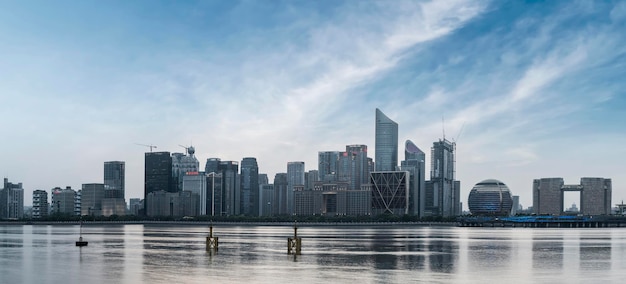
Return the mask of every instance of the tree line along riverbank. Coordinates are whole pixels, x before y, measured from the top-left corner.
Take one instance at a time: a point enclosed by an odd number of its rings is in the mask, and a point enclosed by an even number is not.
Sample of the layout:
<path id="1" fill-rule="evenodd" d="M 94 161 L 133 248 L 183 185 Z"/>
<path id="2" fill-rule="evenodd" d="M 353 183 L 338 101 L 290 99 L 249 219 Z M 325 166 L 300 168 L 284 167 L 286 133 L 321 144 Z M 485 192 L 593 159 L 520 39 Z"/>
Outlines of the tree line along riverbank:
<path id="1" fill-rule="evenodd" d="M 156 217 L 128 215 L 122 216 L 74 216 L 57 214 L 38 219 L 1 220 L 0 224 L 62 224 L 83 222 L 87 224 L 90 223 L 118 223 L 134 224 L 167 223 L 183 224 L 222 223 L 228 223 L 237 224 L 244 223 L 281 224 L 279 223 L 293 224 L 293 222 L 304 223 L 334 224 L 367 223 L 456 223 L 456 217 L 429 217 L 419 218 L 416 216 L 405 215 L 401 216 L 388 214 L 384 214 L 375 216 L 322 216 L 318 215 L 310 216 L 288 216 L 290 215 L 256 217 L 257 216 L 210 216 L 188 217 L 154 216 Z"/>

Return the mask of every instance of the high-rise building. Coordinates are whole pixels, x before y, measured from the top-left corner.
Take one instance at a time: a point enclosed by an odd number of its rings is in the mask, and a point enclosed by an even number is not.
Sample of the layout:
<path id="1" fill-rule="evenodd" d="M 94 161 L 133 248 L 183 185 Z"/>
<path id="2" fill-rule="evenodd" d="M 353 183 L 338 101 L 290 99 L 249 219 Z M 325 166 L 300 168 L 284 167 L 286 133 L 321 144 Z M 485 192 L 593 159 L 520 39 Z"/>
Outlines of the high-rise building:
<path id="1" fill-rule="evenodd" d="M 82 190 L 77 190 L 74 196 L 74 210 L 73 214 L 76 216 L 80 216 L 81 215 L 82 197 Z"/>
<path id="2" fill-rule="evenodd" d="M 175 191 L 182 191 L 183 183 L 183 176 L 188 172 L 199 172 L 199 162 L 195 156 L 195 148 L 193 146 L 185 147 L 186 151 L 186 154 L 180 153 L 171 153 L 172 163 L 172 178 L 175 185 Z"/>
<path id="3" fill-rule="evenodd" d="M 563 193 L 560 189 L 564 186 L 564 182 L 563 178 L 542 178 L 533 180 L 533 210 L 535 214 L 540 214 L 561 215 L 563 207 Z"/>
<path id="4" fill-rule="evenodd" d="M 409 202 L 410 174 L 408 171 L 389 171 L 385 172 L 374 172 L 370 173 L 370 182 L 372 187 L 371 194 L 372 214 L 375 215 L 385 214 L 404 215 L 409 214 L 409 210 L 410 206 Z"/>
<path id="5" fill-rule="evenodd" d="M 4 178 L 4 182 L 2 190 L 0 190 L 0 219 L 19 219 L 24 217 L 24 191 L 21 183 L 16 184 L 9 182 L 7 178 Z"/>
<path id="6" fill-rule="evenodd" d="M 314 188 L 314 184 L 319 181 L 320 181 L 319 175 L 319 171 L 317 170 L 309 170 L 309 171 L 305 173 L 305 189 L 307 190 L 311 190 Z"/>
<path id="7" fill-rule="evenodd" d="M 105 216 L 118 215 L 126 215 L 125 185 L 125 162 L 121 161 L 109 161 L 104 163 L 104 198 L 101 205 L 102 210 L 101 214 Z"/>
<path id="8" fill-rule="evenodd" d="M 266 174 L 261 174 L 263 173 L 259 174 L 259 185 L 269 184 L 269 182 L 268 175 Z"/>
<path id="9" fill-rule="evenodd" d="M 274 189 L 273 184 L 269 184 L 268 174 L 259 174 L 259 209 L 258 216 L 270 216 L 274 214 L 273 206 L 274 204 Z"/>
<path id="10" fill-rule="evenodd" d="M 259 216 L 270 216 L 274 214 L 273 206 L 274 202 L 274 185 L 272 184 L 264 184 L 260 185 L 260 199 Z"/>
<path id="11" fill-rule="evenodd" d="M 208 170 L 207 174 L 207 215 L 214 216 L 224 216 L 241 215 L 241 179 L 239 173 L 239 163 L 235 161 L 222 161 L 218 158 L 209 158 L 207 162 L 205 169 Z"/>
<path id="12" fill-rule="evenodd" d="M 398 164 L 398 124 L 386 116 L 383 112 L 376 108 L 375 138 L 375 167 L 376 171 L 395 171 Z"/>
<path id="13" fill-rule="evenodd" d="M 222 207 L 226 215 L 230 216 L 233 215 L 240 215 L 241 213 L 240 203 L 241 195 L 240 187 L 239 166 L 238 162 L 234 161 L 221 161 L 219 165 L 219 170 L 222 175 L 222 203 L 223 203 Z"/>
<path id="14" fill-rule="evenodd" d="M 1 188 L 0 189 L 0 220 L 5 219 L 7 218 L 8 212 L 7 201 L 8 203 L 8 195 L 7 197 L 8 191 L 4 189 L 4 187 L 3 187 Z"/>
<path id="15" fill-rule="evenodd" d="M 288 182 L 287 173 L 277 173 L 274 178 L 273 186 L 274 192 L 274 200 L 272 208 L 274 211 L 273 215 L 281 215 L 288 214 L 287 207 L 287 200 Z"/>
<path id="16" fill-rule="evenodd" d="M 218 173 L 219 171 L 219 167 L 221 160 L 220 158 L 208 158 L 206 162 L 205 169 L 205 173 L 208 174 L 213 172 Z"/>
<path id="17" fill-rule="evenodd" d="M 418 148 L 412 141 L 408 140 L 405 143 L 405 159 L 401 163 L 401 171 L 409 171 L 411 180 L 409 184 L 409 199 L 410 207 L 409 211 L 411 215 L 415 215 L 419 217 L 423 217 L 425 212 L 425 153 Z"/>
<path id="18" fill-rule="evenodd" d="M 103 200 L 105 196 L 105 185 L 98 183 L 90 183 L 88 184 L 82 184 L 81 197 L 81 215 L 102 216 L 102 206 Z"/>
<path id="19" fill-rule="evenodd" d="M 612 180 L 598 177 L 582 177 L 580 183 L 583 188 L 580 212 L 586 215 L 610 215 L 612 206 L 611 202 L 612 190 Z"/>
<path id="20" fill-rule="evenodd" d="M 33 191 L 33 211 L 32 215 L 33 219 L 45 219 L 49 214 L 49 208 L 48 193 L 44 190 L 37 190 Z"/>
<path id="21" fill-rule="evenodd" d="M 240 180 L 241 188 L 241 213 L 245 215 L 258 216 L 259 208 L 259 170 L 256 158 L 251 157 L 247 157 L 242 159 L 240 173 L 241 181 Z"/>
<path id="22" fill-rule="evenodd" d="M 336 151 L 324 151 L 322 152 L 318 152 L 318 165 L 319 177 L 321 181 L 330 182 L 338 181 L 337 180 L 338 173 L 339 169 L 339 160 L 342 152 Z"/>
<path id="23" fill-rule="evenodd" d="M 304 176 L 305 170 L 305 163 L 300 161 L 294 162 L 288 162 L 287 167 L 287 182 L 288 186 L 287 191 L 287 198 L 286 202 L 287 208 L 287 214 L 292 215 L 295 213 L 295 209 L 294 189 L 295 186 L 305 186 L 305 180 Z"/>
<path id="24" fill-rule="evenodd" d="M 611 204 L 612 184 L 611 179 L 599 178 L 583 177 L 578 185 L 566 185 L 562 178 L 549 178 L 535 179 L 533 182 L 533 213 L 537 214 L 564 215 L 564 192 L 578 192 L 580 195 L 580 213 L 586 215 L 606 215 L 611 214 Z"/>
<path id="25" fill-rule="evenodd" d="M 125 162 L 121 161 L 108 161 L 104 163 L 104 198 L 125 198 Z"/>
<path id="26" fill-rule="evenodd" d="M 425 193 L 432 196 L 425 199 L 430 202 L 426 204 L 425 211 L 428 211 L 427 215 L 441 216 L 446 217 L 457 216 L 461 214 L 460 187 L 460 182 L 455 180 L 455 156 L 454 158 L 455 143 L 444 139 L 433 143 L 431 150 L 431 171 L 429 184 L 426 187 L 430 190 Z"/>
<path id="27" fill-rule="evenodd" d="M 51 190 L 51 194 L 52 204 L 51 213 L 55 214 L 74 215 L 75 204 L 77 192 L 72 189 L 69 186 L 64 189 L 60 188 L 61 187 L 56 187 Z"/>
<path id="28" fill-rule="evenodd" d="M 227 215 L 227 213 L 224 209 L 223 197 L 224 193 L 222 189 L 223 180 L 223 176 L 221 172 L 217 169 L 215 170 L 218 172 L 211 172 L 206 174 L 207 177 L 206 182 L 207 191 L 206 202 L 207 206 L 206 210 L 206 215 L 213 216 L 218 216 Z"/>
<path id="29" fill-rule="evenodd" d="M 199 210 L 192 215 L 187 216 L 192 216 L 207 215 L 207 175 L 203 172 L 186 172 L 182 179 L 183 183 L 182 191 L 190 192 L 196 196 L 192 198 L 198 203 L 193 206 Z"/>
<path id="30" fill-rule="evenodd" d="M 367 152 L 367 145 L 346 145 L 346 151 L 340 154 L 339 181 L 343 181 L 348 182 L 349 190 L 360 190 L 361 184 L 369 184 L 369 172 Z"/>
<path id="31" fill-rule="evenodd" d="M 173 185 L 172 178 L 172 159 L 170 156 L 170 152 L 150 152 L 145 154 L 145 194 L 156 191 L 174 192 L 177 190 L 171 186 Z"/>
<path id="32" fill-rule="evenodd" d="M 145 170 L 144 191 L 146 215 L 150 207 L 150 201 L 147 197 L 149 193 L 158 191 L 173 192 L 177 191 L 174 185 L 172 175 L 172 159 L 169 152 L 149 152 L 145 154 Z"/>

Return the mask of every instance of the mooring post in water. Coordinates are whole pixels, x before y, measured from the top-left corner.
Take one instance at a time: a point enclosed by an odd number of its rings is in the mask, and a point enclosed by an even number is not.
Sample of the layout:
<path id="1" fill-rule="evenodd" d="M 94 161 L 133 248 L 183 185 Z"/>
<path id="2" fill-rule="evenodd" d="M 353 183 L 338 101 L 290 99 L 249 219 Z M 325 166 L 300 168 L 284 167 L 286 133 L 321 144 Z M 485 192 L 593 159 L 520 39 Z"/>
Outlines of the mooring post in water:
<path id="1" fill-rule="evenodd" d="M 213 229 L 212 222 L 211 220 L 209 235 L 210 236 L 206 237 L 206 250 L 209 251 L 215 250 L 216 252 L 218 249 L 218 237 L 213 237 Z"/>
<path id="2" fill-rule="evenodd" d="M 288 254 L 300 255 L 301 253 L 301 240 L 302 239 L 297 236 L 297 221 L 294 221 L 294 234 L 293 238 L 288 238 Z"/>

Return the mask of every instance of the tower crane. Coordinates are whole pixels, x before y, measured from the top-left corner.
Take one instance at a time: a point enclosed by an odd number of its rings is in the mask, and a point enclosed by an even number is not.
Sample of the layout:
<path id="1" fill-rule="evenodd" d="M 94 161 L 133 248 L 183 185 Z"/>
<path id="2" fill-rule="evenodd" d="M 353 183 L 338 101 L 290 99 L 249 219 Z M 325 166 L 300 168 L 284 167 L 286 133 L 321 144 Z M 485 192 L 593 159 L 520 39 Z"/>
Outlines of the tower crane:
<path id="1" fill-rule="evenodd" d="M 192 146 L 188 146 L 190 147 L 184 146 L 179 144 L 179 146 L 185 148 L 187 153 L 187 154 L 192 155 L 195 153 L 195 148 Z"/>
<path id="2" fill-rule="evenodd" d="M 452 138 L 452 142 L 456 143 L 461 135 L 465 125 L 465 122 L 463 122 L 462 126 L 459 131 L 456 137 L 457 138 Z"/>
<path id="3" fill-rule="evenodd" d="M 136 145 L 148 147 L 150 148 L 150 152 L 152 152 L 153 148 L 157 148 L 157 146 L 151 144 L 149 145 L 145 144 L 135 143 Z"/>

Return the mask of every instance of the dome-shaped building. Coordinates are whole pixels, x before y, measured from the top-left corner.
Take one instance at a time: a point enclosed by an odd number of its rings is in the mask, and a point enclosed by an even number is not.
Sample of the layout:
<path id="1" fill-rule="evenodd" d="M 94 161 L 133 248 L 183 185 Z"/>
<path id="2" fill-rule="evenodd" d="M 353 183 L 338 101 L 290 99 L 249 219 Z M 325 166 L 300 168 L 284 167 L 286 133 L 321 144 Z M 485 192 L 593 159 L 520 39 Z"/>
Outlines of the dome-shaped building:
<path id="1" fill-rule="evenodd" d="M 472 189 L 469 195 L 468 204 L 470 211 L 472 215 L 487 215 L 506 216 L 510 214 L 513 203 L 512 199 L 512 195 L 508 187 L 501 181 L 493 179 L 489 179 L 477 183 Z"/>

